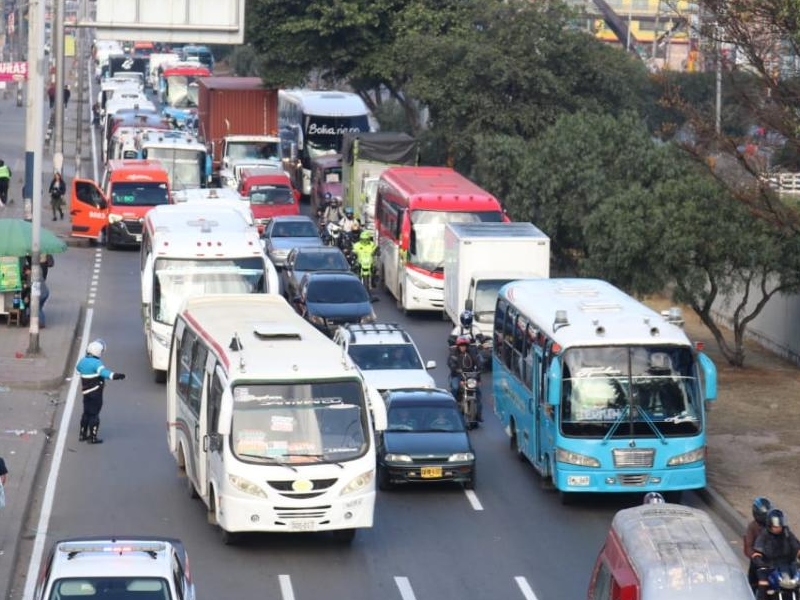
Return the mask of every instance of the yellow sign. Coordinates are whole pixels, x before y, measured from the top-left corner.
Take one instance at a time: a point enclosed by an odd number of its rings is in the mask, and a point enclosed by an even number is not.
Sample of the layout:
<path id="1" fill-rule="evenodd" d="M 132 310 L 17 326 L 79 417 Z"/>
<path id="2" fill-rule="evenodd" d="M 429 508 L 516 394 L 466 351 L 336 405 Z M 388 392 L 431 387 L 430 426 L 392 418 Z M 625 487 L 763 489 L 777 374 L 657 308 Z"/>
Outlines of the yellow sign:
<path id="1" fill-rule="evenodd" d="M 20 263 L 19 257 L 0 257 L 0 292 L 13 291 L 22 290 L 22 285 Z"/>
<path id="2" fill-rule="evenodd" d="M 64 57 L 74 57 L 76 54 L 76 40 L 74 35 L 65 35 L 64 40 Z"/>

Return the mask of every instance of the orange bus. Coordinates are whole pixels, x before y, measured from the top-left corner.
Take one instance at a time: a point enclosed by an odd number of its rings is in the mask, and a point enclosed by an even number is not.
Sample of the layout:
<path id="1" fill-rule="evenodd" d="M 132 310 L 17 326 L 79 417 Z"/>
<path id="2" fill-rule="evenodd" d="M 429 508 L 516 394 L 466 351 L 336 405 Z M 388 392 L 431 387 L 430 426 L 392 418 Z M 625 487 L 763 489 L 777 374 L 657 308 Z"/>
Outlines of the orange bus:
<path id="1" fill-rule="evenodd" d="M 154 206 L 172 203 L 168 171 L 156 160 L 122 159 L 108 162 L 101 187 L 94 180 L 82 179 L 73 179 L 70 212 L 72 223 L 71 236 L 88 239 L 99 244 L 104 244 L 110 249 L 120 246 L 138 245 L 141 241 L 144 216 Z"/>

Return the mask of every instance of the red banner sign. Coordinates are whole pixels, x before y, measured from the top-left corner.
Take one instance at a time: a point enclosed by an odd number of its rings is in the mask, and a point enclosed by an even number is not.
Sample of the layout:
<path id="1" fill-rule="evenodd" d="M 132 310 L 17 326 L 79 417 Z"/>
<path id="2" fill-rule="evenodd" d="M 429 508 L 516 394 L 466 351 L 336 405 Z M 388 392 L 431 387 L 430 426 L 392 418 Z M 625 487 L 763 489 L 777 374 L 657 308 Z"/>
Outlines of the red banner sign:
<path id="1" fill-rule="evenodd" d="M 16 61 L 12 62 L 0 62 L 0 81 L 21 81 L 27 79 L 28 73 L 28 63 L 24 61 Z"/>

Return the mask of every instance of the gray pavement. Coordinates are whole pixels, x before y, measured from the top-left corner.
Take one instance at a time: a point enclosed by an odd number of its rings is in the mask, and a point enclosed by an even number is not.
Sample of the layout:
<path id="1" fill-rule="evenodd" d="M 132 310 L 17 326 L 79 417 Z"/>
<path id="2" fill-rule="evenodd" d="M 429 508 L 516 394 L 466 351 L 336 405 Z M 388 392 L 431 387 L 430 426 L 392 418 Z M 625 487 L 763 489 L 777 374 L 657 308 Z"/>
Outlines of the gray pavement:
<path id="1" fill-rule="evenodd" d="M 33 356 L 28 353 L 31 335 L 27 327 L 8 326 L 0 316 L 0 455 L 6 460 L 10 473 L 6 488 L 7 506 L 0 511 L 0 599 L 9 599 L 20 540 L 33 534 L 25 531 L 37 486 L 43 487 L 44 483 L 39 477 L 45 463 L 59 405 L 66 400 L 67 384 L 76 361 L 88 291 L 69 268 L 64 268 L 64 255 L 55 256 L 56 264 L 49 272 L 47 280 L 51 293 L 46 305 L 47 326 L 39 332 L 40 352 Z M 80 119 L 75 94 L 67 110 L 64 133 L 64 173 L 68 188 L 75 173 L 76 137 L 77 125 L 84 127 L 82 164 L 85 172 L 91 165 L 88 118 L 90 105 L 87 92 Z M 718 514 L 734 532 L 743 533 L 745 521 L 717 492 L 709 489 L 698 494 L 699 499 Z M 70 223 L 67 215 L 64 221 L 52 221 L 46 197 L 42 204 L 42 226 L 53 231 L 70 245 L 69 253 L 76 242 L 70 239 Z M 0 218 L 23 218 L 23 208 L 19 185 L 13 185 L 12 192 L 13 203 L 0 210 Z M 15 103 L 13 93 L 0 100 L 0 123 L 11 114 L 22 116 L 24 109 L 11 110 Z M 48 184 L 52 173 L 52 152 L 46 152 L 43 163 L 43 191 Z M 67 80 L 75 90 L 75 75 L 73 70 Z M 14 173 L 15 184 L 24 168 Z"/>
<path id="2" fill-rule="evenodd" d="M 51 438 L 53 421 L 60 403 L 64 402 L 67 389 L 65 382 L 71 375 L 79 342 L 87 294 L 85 285 L 73 280 L 73 272 L 65 266 L 65 254 L 55 256 L 55 267 L 49 270 L 47 281 L 51 294 L 45 305 L 46 327 L 39 331 L 39 353 L 29 354 L 31 335 L 28 327 L 8 325 L 5 317 L 0 317 L 0 454 L 6 461 L 9 472 L 6 488 L 6 507 L 0 510 L 0 598 L 8 599 L 20 541 L 23 537 L 34 490 Z M 76 139 L 77 125 L 83 126 L 83 167 L 91 164 L 88 122 L 89 107 L 87 90 L 83 107 L 84 118 L 79 118 L 77 94 L 73 94 L 65 113 L 63 171 L 68 187 L 75 173 Z M 12 167 L 13 175 L 9 198 L 14 201 L 0 209 L 0 218 L 25 218 L 20 184 L 24 170 L 24 136 L 12 141 L 20 147 L 16 157 L 3 157 Z M 53 172 L 52 151 L 47 147 L 43 160 L 42 177 L 43 181 L 42 226 L 51 230 L 69 244 L 68 254 L 75 242 L 71 240 L 69 215 L 65 213 L 65 220 L 53 222 L 46 190 Z M 0 99 L 0 122 L 7 123 L 10 118 L 24 120 L 25 108 L 16 106 L 14 91 Z M 67 82 L 76 90 L 76 73 L 67 63 Z M 7 153 L 12 140 L 6 140 L 3 151 Z"/>

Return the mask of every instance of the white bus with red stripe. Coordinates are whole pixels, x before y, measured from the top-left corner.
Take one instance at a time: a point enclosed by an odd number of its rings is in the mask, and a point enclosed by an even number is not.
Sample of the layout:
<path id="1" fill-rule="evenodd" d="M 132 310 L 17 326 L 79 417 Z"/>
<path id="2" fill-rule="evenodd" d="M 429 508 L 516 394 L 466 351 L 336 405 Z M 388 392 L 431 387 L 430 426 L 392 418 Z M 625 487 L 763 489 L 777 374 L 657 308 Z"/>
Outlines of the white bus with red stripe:
<path id="1" fill-rule="evenodd" d="M 176 320 L 172 338 L 167 391 L 168 442 L 190 494 L 206 503 L 209 522 L 218 526 L 224 543 L 232 543 L 240 532 L 297 532 L 330 531 L 342 542 L 351 542 L 358 529 L 373 526 L 376 457 L 373 418 L 377 429 L 385 428 L 385 413 L 380 395 L 370 396 L 360 374 L 335 343 L 300 316 L 280 295 L 233 295 L 201 296 L 188 299 Z"/>
<path id="2" fill-rule="evenodd" d="M 187 202 L 187 203 L 155 207 L 146 215 L 143 227 L 140 260 L 141 274 L 142 316 L 148 356 L 157 382 L 165 382 L 172 328 L 176 316 L 186 298 L 196 295 L 232 293 L 279 293 L 279 280 L 274 266 L 265 254 L 256 229 L 241 209 L 209 202 Z"/>

